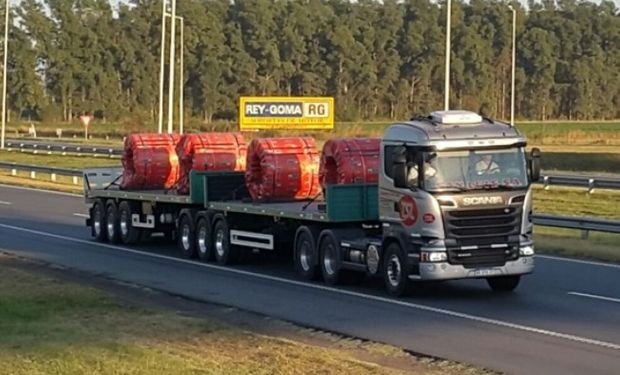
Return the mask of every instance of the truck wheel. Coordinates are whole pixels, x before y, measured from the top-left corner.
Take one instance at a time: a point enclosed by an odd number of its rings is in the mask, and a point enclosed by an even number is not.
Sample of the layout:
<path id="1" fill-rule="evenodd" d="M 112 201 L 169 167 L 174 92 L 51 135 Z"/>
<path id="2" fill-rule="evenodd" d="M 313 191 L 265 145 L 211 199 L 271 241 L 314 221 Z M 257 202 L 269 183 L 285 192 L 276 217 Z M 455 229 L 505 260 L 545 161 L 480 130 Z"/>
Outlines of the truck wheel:
<path id="1" fill-rule="evenodd" d="M 411 281 L 409 280 L 406 259 L 404 252 L 398 243 L 394 242 L 387 246 L 384 254 L 383 265 L 384 282 L 387 292 L 392 295 L 399 297 L 405 295 L 409 290 Z"/>
<path id="2" fill-rule="evenodd" d="M 192 220 L 190 216 L 186 214 L 181 216 L 178 228 L 178 246 L 181 251 L 183 258 L 189 259 L 196 258 L 197 254 L 196 253 L 195 243 L 196 243 L 193 224 Z"/>
<path id="3" fill-rule="evenodd" d="M 196 228 L 196 247 L 199 258 L 203 261 L 212 261 L 215 257 L 213 249 L 213 245 L 209 220 L 205 217 L 201 217 L 198 221 Z"/>
<path id="4" fill-rule="evenodd" d="M 119 206 L 118 209 L 119 224 L 120 236 L 121 241 L 125 244 L 134 244 L 138 242 L 141 236 L 141 229 L 132 226 L 132 214 L 137 213 L 132 208 L 131 204 L 127 201 L 122 201 Z"/>
<path id="5" fill-rule="evenodd" d="M 226 265 L 233 264 L 239 261 L 240 255 L 239 248 L 230 244 L 230 235 L 228 226 L 224 218 L 215 219 L 215 223 L 213 231 L 213 241 L 215 253 L 215 257 L 218 263 L 222 265 Z"/>
<path id="6" fill-rule="evenodd" d="M 341 257 L 339 244 L 334 235 L 331 231 L 326 231 L 326 235 L 323 235 L 319 246 L 320 256 L 321 272 L 325 283 L 332 285 L 336 285 L 342 282 Z"/>
<path id="7" fill-rule="evenodd" d="M 117 243 L 120 241 L 119 230 L 119 224 L 117 206 L 113 201 L 109 201 L 106 206 L 106 216 L 105 220 L 106 226 L 106 234 L 109 242 L 113 243 Z"/>
<path id="8" fill-rule="evenodd" d="M 105 216 L 105 206 L 102 200 L 97 200 L 93 205 L 91 213 L 92 217 L 92 234 L 97 241 L 104 242 L 107 240 L 106 225 Z"/>
<path id="9" fill-rule="evenodd" d="M 317 236 L 315 231 L 306 226 L 303 226 L 298 229 L 295 241 L 294 266 L 297 273 L 305 280 L 316 280 L 319 275 L 319 268 L 317 264 L 317 251 L 316 240 Z"/>
<path id="10" fill-rule="evenodd" d="M 509 276 L 491 277 L 486 279 L 489 286 L 495 292 L 511 292 L 515 290 L 518 285 L 520 281 L 520 275 L 513 275 Z"/>

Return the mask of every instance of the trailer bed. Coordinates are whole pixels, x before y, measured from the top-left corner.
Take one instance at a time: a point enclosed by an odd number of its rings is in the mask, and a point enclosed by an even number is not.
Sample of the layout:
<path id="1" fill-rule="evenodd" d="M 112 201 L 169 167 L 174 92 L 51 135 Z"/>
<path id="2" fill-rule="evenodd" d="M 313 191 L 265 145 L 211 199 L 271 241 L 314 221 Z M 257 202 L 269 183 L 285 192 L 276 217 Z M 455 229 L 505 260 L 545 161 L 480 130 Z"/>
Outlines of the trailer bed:
<path id="1" fill-rule="evenodd" d="M 257 215 L 320 222 L 371 222 L 378 221 L 378 188 L 376 184 L 332 185 L 328 186 L 324 196 L 317 197 L 314 201 L 258 202 L 251 200 L 244 183 L 242 172 L 190 172 L 190 195 L 180 195 L 171 190 L 147 190 L 135 191 L 121 190 L 118 185 L 109 183 L 118 171 L 105 170 L 107 185 L 96 168 L 85 173 L 85 196 L 88 202 L 98 199 L 110 199 L 168 203 L 191 207 L 234 213 Z"/>

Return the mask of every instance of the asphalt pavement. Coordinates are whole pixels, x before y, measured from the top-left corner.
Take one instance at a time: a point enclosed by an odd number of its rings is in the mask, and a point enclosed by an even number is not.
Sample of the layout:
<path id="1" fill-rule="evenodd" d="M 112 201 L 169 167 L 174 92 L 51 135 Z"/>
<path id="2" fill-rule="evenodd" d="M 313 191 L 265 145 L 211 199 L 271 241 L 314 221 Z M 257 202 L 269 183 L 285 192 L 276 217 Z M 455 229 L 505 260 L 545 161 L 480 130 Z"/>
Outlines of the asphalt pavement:
<path id="1" fill-rule="evenodd" d="M 618 374 L 620 368 L 620 265 L 537 256 L 535 273 L 524 278 L 516 293 L 507 295 L 493 294 L 482 279 L 419 285 L 413 296 L 397 300 L 386 295 L 379 279 L 369 279 L 360 285 L 334 288 L 318 283 L 301 282 L 295 277 L 290 261 L 268 257 L 231 268 L 180 259 L 174 245 L 155 241 L 135 247 L 118 246 L 94 242 L 84 224 L 87 208 L 81 196 L 46 192 L 0 185 L 0 251 L 17 254 L 195 299 L 236 307 L 290 321 L 302 325 L 395 345 L 414 352 L 458 361 L 516 374 Z"/>

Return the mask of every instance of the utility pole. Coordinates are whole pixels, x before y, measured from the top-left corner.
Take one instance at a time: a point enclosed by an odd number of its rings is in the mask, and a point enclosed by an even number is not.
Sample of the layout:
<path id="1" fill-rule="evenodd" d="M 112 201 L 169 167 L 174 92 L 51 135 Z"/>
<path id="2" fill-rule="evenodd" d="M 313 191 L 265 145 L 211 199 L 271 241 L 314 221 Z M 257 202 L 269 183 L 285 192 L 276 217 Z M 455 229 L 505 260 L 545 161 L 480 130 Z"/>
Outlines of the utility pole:
<path id="1" fill-rule="evenodd" d="M 181 25 L 180 32 L 181 45 L 180 50 L 180 70 L 179 77 L 180 81 L 179 104 L 179 134 L 183 134 L 184 128 L 184 74 L 184 18 L 177 16 L 179 20 Z"/>
<path id="2" fill-rule="evenodd" d="M 174 78 L 175 72 L 174 68 L 175 56 L 175 45 L 176 23 L 175 25 L 176 17 L 176 0 L 171 0 L 171 31 L 170 42 L 169 65 L 169 70 L 168 115 L 168 133 L 173 133 L 173 110 L 174 88 Z"/>
<path id="3" fill-rule="evenodd" d="M 162 134 L 163 130 L 163 111 L 164 77 L 165 48 L 165 41 L 166 19 L 166 0 L 162 0 L 162 11 L 161 34 L 161 42 L 160 65 L 160 71 L 159 94 L 159 102 L 158 125 L 158 133 Z"/>
<path id="4" fill-rule="evenodd" d="M 509 5 L 509 8 L 512 12 L 512 56 L 511 79 L 511 100 L 510 119 L 510 123 L 513 128 L 515 124 L 514 121 L 515 97 L 515 76 L 516 54 L 516 9 L 511 5 Z"/>
<path id="5" fill-rule="evenodd" d="M 447 0 L 446 29 L 445 55 L 446 58 L 445 67 L 445 86 L 444 90 L 445 94 L 444 101 L 444 110 L 449 110 L 450 82 L 450 61 L 451 39 L 451 0 Z"/>
<path id="6" fill-rule="evenodd" d="M 5 149 L 5 135 L 7 115 L 6 105 L 7 77 L 7 67 L 8 45 L 9 18 L 10 8 L 10 0 L 6 0 L 5 5 L 5 22 L 3 60 L 3 75 L 2 92 L 3 90 L 2 99 L 2 117 L 1 126 L 0 145 L 0 149 Z"/>

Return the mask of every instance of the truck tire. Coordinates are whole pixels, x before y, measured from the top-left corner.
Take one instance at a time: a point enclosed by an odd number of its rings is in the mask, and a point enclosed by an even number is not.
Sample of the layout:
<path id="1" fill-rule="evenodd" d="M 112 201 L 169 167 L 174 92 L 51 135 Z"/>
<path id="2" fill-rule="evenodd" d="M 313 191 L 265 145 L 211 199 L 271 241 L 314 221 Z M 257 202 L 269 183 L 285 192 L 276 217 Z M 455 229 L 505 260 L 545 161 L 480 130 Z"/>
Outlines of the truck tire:
<path id="1" fill-rule="evenodd" d="M 213 243 L 212 239 L 210 222 L 208 217 L 200 217 L 197 222 L 195 231 L 196 235 L 196 248 L 198 256 L 202 261 L 213 261 L 215 258 L 213 247 Z"/>
<path id="2" fill-rule="evenodd" d="M 318 237 L 318 230 L 312 227 L 302 226 L 298 228 L 295 238 L 294 253 L 294 267 L 299 276 L 304 279 L 309 281 L 318 279 L 320 272 L 318 265 L 318 248 L 316 244 Z"/>
<path id="3" fill-rule="evenodd" d="M 511 276 L 490 277 L 486 279 L 489 286 L 494 292 L 505 293 L 514 291 L 519 284 L 520 280 L 520 275 L 509 275 Z"/>
<path id="4" fill-rule="evenodd" d="M 188 259 L 192 259 L 197 257 L 196 248 L 195 230 L 192 218 L 189 214 L 185 214 L 180 217 L 178 228 L 178 246 L 181 252 L 182 257 Z"/>
<path id="5" fill-rule="evenodd" d="M 118 214 L 119 226 L 120 238 L 123 243 L 128 245 L 137 243 L 141 237 L 141 228 L 137 228 L 132 225 L 132 215 L 137 212 L 128 201 L 122 201 L 118 207 Z"/>
<path id="6" fill-rule="evenodd" d="M 214 220 L 213 233 L 212 231 L 213 241 L 213 245 L 216 261 L 222 265 L 229 265 L 238 262 L 240 258 L 240 251 L 239 247 L 230 244 L 230 232 L 225 218 L 221 215 L 217 215 Z"/>
<path id="7" fill-rule="evenodd" d="M 103 242 L 107 242 L 106 222 L 105 205 L 102 200 L 97 200 L 93 205 L 91 210 L 92 228 L 92 234 L 94 238 L 98 241 Z"/>
<path id="8" fill-rule="evenodd" d="M 105 220 L 106 224 L 106 233 L 109 243 L 119 243 L 120 240 L 119 229 L 118 211 L 115 201 L 109 200 L 106 205 L 106 216 Z"/>
<path id="9" fill-rule="evenodd" d="M 337 285 L 341 283 L 343 278 L 342 276 L 340 247 L 336 237 L 331 230 L 326 230 L 322 233 L 319 246 L 320 258 L 321 273 L 326 284 L 331 285 Z"/>
<path id="10" fill-rule="evenodd" d="M 406 295 L 409 291 L 411 283 L 408 277 L 409 275 L 406 262 L 407 258 L 401 246 L 397 242 L 393 242 L 388 245 L 385 251 L 383 261 L 383 267 L 384 281 L 387 292 L 392 295 L 398 297 Z"/>

